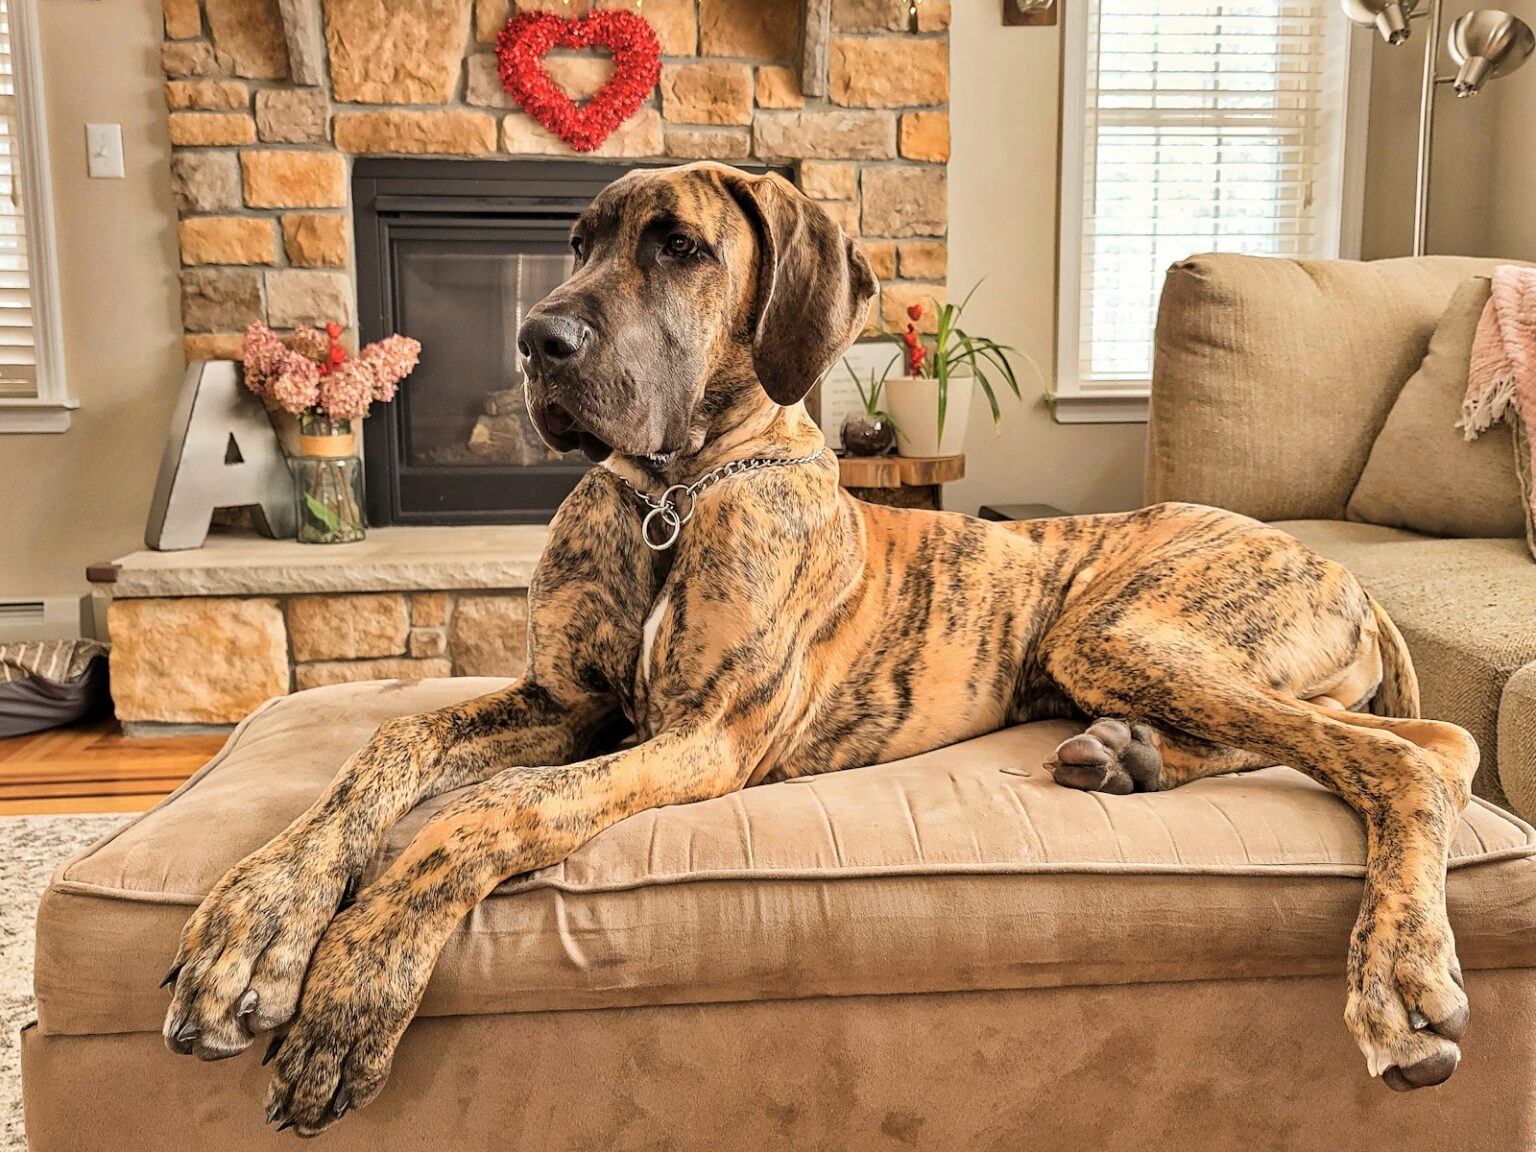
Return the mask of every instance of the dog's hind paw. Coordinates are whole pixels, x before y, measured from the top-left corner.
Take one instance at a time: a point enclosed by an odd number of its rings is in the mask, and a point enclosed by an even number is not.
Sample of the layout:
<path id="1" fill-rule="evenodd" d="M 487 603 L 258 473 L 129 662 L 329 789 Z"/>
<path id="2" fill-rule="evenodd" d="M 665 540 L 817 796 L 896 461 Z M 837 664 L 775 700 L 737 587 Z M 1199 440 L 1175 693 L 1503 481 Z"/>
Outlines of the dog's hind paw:
<path id="1" fill-rule="evenodd" d="M 1385 913 L 1357 926 L 1351 950 L 1350 985 L 1345 1020 L 1367 1060 L 1367 1070 L 1397 1092 L 1438 1085 L 1452 1076 L 1461 1060 L 1460 1044 L 1469 1022 L 1469 1011 L 1449 926 L 1442 915 L 1390 916 Z"/>
<path id="2" fill-rule="evenodd" d="M 1117 719 L 1099 719 L 1083 733 L 1061 743 L 1044 766 L 1052 772 L 1057 783 L 1070 788 L 1121 795 L 1157 789 L 1162 760 L 1153 730 L 1143 724 L 1133 724 Z"/>

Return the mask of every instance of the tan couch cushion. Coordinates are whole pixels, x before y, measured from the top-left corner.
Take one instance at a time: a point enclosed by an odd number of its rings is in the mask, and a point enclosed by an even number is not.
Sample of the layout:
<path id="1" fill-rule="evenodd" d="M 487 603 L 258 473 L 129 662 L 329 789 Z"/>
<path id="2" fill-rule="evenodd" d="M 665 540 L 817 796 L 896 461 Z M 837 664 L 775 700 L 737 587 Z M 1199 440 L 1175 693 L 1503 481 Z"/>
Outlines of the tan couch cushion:
<path id="1" fill-rule="evenodd" d="M 1207 781 L 1157 795 L 1110 797 L 1058 788 L 1039 765 L 1073 726 L 1059 722 L 1026 725 L 894 764 L 761 787 L 704 803 L 645 812 L 615 826 L 558 866 L 501 888 L 452 937 L 421 1008 L 426 1016 L 804 997 L 1329 974 L 1342 978 L 1344 952 L 1360 899 L 1364 835 L 1354 815 L 1332 795 L 1287 768 Z M 495 687 L 493 680 L 343 685 L 284 698 L 248 719 L 213 763 L 157 809 L 62 868 L 41 905 L 36 976 L 40 1026 L 48 1034 L 158 1029 L 167 997 L 156 988 L 190 908 L 231 864 L 267 839 L 307 805 L 341 763 L 384 718 L 445 705 Z M 1463 965 L 1471 969 L 1527 963 L 1536 952 L 1536 834 L 1527 824 L 1475 802 L 1453 840 L 1450 902 Z M 416 810 L 390 838 L 384 856 L 394 855 L 440 801 Z"/>
<path id="2" fill-rule="evenodd" d="M 1436 328 L 1422 364 L 1404 386 L 1370 452 L 1369 459 L 1346 509 L 1349 519 L 1449 537 L 1518 537 L 1524 532 L 1525 510 L 1510 436 L 1502 427 L 1469 443 L 1458 427 L 1474 335 L 1491 291 L 1491 281 L 1480 277 L 1467 280 L 1458 288 Z"/>
<path id="3" fill-rule="evenodd" d="M 1536 559 L 1536 489 L 1533 485 L 1533 454 L 1530 434 L 1523 422 L 1517 419 L 1513 422 L 1514 446 L 1518 484 L 1524 503 L 1524 524 L 1526 541 L 1532 556 Z"/>
<path id="4" fill-rule="evenodd" d="M 1511 805 L 1519 811 L 1536 812 L 1536 662 L 1515 672 L 1504 686 L 1500 702 L 1497 745 L 1500 764 L 1507 767 L 1501 773 Z"/>
<path id="5" fill-rule="evenodd" d="M 1521 539 L 1435 539 L 1378 526 L 1335 521 L 1289 521 L 1276 524 L 1322 554 L 1347 565 L 1388 612 L 1408 642 L 1419 679 L 1424 714 L 1465 726 L 1478 742 L 1483 757 L 1474 790 L 1500 804 L 1511 804 L 1525 817 L 1536 816 L 1536 806 L 1516 797 L 1536 797 L 1536 760 L 1506 760 L 1499 750 L 1500 698 L 1512 673 L 1536 659 L 1536 569 Z"/>
<path id="6" fill-rule="evenodd" d="M 1474 275 L 1489 275 L 1499 261 L 1449 257 L 1386 260 L 1377 262 L 1311 261 L 1205 254 L 1170 268 L 1161 299 L 1156 336 L 1147 466 L 1147 500 L 1185 500 L 1230 508 L 1263 519 L 1340 518 L 1401 386 L 1423 361 L 1431 333 L 1458 285 Z"/>

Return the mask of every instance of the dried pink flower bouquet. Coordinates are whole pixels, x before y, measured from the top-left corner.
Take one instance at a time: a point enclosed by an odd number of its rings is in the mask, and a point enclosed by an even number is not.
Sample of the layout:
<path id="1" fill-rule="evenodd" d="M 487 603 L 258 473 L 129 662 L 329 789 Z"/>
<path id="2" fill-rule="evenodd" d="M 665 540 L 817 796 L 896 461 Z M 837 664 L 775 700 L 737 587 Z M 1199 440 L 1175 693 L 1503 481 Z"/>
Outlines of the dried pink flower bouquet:
<path id="1" fill-rule="evenodd" d="M 327 324 L 324 331 L 306 327 L 297 329 L 286 346 L 272 329 L 256 321 L 245 331 L 243 351 L 245 385 L 258 396 L 271 400 L 292 414 L 344 422 L 366 417 L 373 403 L 393 400 L 400 382 L 418 365 L 421 344 L 414 339 L 396 334 L 363 347 L 357 356 L 349 358 L 340 341 L 342 329 L 337 323 Z"/>

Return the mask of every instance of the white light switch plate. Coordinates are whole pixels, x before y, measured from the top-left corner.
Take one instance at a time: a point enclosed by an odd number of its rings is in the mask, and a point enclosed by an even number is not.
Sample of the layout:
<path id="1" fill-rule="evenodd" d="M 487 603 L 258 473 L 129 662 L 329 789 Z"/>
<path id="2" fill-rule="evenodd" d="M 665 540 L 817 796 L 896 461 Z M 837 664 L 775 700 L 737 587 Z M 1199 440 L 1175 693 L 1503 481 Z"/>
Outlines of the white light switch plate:
<path id="1" fill-rule="evenodd" d="M 125 174 L 121 126 L 115 123 L 105 124 L 86 124 L 88 155 L 88 175 L 93 178 L 123 178 Z"/>

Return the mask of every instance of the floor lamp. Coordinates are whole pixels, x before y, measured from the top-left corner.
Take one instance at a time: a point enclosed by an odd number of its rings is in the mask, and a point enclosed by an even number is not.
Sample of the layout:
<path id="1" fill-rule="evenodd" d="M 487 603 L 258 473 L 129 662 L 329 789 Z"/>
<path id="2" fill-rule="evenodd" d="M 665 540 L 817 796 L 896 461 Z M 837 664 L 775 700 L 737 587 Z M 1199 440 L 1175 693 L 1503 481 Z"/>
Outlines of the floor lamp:
<path id="1" fill-rule="evenodd" d="M 1377 29 L 1383 39 L 1395 47 L 1410 37 L 1412 20 L 1427 15 L 1428 23 L 1418 129 L 1418 156 L 1413 245 L 1413 256 L 1425 255 L 1427 237 L 1432 143 L 1436 93 L 1438 86 L 1451 83 L 1458 97 L 1474 96 L 1487 81 L 1514 72 L 1531 54 L 1536 44 L 1531 28 L 1521 19 L 1501 10 L 1479 10 L 1465 14 L 1452 23 L 1446 46 L 1458 69 L 1454 76 L 1437 76 L 1438 52 L 1444 0 L 1430 0 L 1427 12 L 1419 11 L 1419 0 L 1341 0 L 1345 15 L 1356 24 Z"/>

